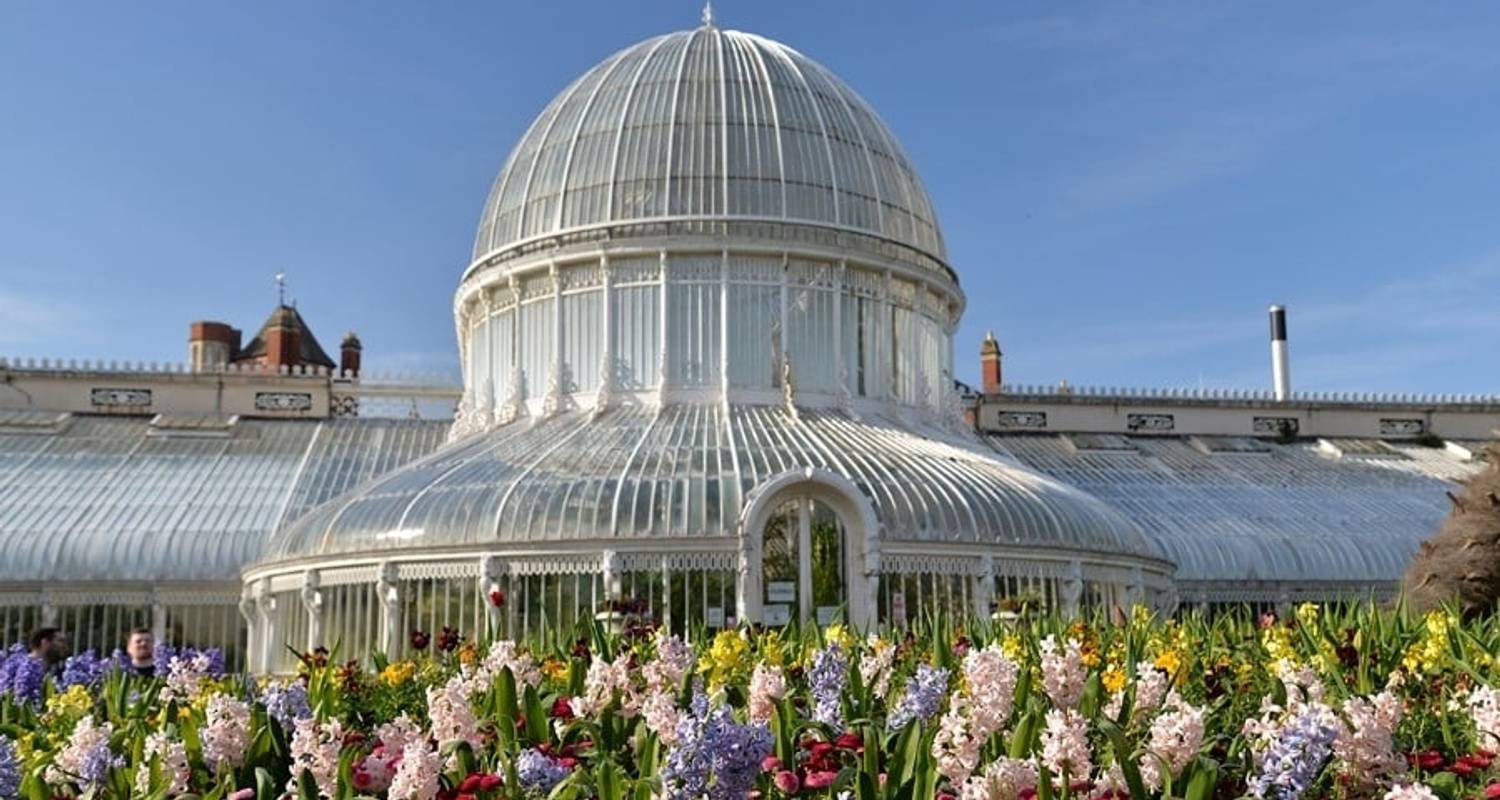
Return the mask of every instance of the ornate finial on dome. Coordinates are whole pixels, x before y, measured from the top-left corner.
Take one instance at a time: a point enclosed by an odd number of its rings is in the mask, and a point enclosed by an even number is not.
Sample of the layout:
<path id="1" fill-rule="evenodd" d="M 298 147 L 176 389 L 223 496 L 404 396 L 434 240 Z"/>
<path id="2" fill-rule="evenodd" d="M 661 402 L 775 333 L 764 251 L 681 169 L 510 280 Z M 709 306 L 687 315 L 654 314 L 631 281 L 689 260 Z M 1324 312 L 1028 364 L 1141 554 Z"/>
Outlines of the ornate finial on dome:
<path id="1" fill-rule="evenodd" d="M 707 28 L 714 28 L 716 25 L 711 0 L 706 0 L 701 17 L 702 25 Z"/>

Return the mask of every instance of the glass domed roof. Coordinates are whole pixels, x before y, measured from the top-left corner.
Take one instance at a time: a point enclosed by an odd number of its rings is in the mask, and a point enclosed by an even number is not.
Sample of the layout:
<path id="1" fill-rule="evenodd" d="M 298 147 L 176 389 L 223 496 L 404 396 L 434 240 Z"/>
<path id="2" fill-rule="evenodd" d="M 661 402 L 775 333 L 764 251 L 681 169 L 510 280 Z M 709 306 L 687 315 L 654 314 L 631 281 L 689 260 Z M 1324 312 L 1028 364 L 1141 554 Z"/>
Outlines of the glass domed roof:
<path id="1" fill-rule="evenodd" d="M 625 222 L 687 218 L 791 221 L 871 234 L 906 245 L 946 263 L 945 249 L 928 194 L 895 137 L 866 102 L 827 69 L 785 45 L 752 34 L 719 29 L 708 20 L 701 28 L 658 36 L 622 50 L 585 73 L 551 102 L 515 147 L 494 184 L 482 217 L 474 250 L 474 260 L 537 237 Z"/>

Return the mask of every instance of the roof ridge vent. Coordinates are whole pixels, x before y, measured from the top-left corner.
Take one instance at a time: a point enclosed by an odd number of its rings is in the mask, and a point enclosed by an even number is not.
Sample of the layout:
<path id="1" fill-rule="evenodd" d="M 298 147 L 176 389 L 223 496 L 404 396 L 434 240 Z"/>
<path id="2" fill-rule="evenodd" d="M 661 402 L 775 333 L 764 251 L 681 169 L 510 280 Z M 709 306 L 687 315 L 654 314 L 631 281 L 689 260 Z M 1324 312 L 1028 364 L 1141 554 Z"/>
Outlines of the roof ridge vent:
<path id="1" fill-rule="evenodd" d="M 61 433 L 67 426 L 74 415 L 70 412 L 63 412 L 24 409 L 20 410 L 0 410 L 0 434 L 45 435 L 53 435 Z"/>
<path id="2" fill-rule="evenodd" d="M 181 414 L 161 413 L 152 418 L 149 424 L 148 436 L 161 437 L 226 438 L 233 435 L 240 419 L 239 415 L 205 414 Z"/>

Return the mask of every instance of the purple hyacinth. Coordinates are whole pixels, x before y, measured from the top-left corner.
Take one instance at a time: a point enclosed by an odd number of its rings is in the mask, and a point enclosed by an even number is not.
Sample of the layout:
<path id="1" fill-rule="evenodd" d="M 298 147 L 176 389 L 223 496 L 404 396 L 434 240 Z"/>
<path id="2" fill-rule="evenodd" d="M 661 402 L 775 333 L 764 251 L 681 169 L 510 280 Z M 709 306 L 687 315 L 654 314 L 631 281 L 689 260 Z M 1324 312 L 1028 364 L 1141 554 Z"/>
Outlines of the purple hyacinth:
<path id="1" fill-rule="evenodd" d="M 762 762 L 772 751 L 772 737 L 766 723 L 739 724 L 735 721 L 729 708 L 722 705 L 710 711 L 707 697 L 700 692 L 695 693 L 689 711 L 683 715 L 676 729 L 677 740 L 670 750 L 660 773 L 665 800 L 743 800 L 753 788 Z"/>
<path id="2" fill-rule="evenodd" d="M 13 742 L 5 736 L 0 735 L 0 800 L 15 800 L 18 796 L 21 778 L 21 766 Z"/>
<path id="3" fill-rule="evenodd" d="M 207 667 L 204 673 L 210 677 L 217 678 L 225 676 L 225 661 L 222 649 L 215 647 L 200 649 L 189 647 L 177 648 L 159 641 L 153 649 L 153 660 L 157 677 L 166 677 L 170 672 L 170 665 L 173 658 L 189 661 L 201 654 L 207 657 Z"/>
<path id="4" fill-rule="evenodd" d="M 1281 726 L 1264 755 L 1259 772 L 1249 783 L 1250 794 L 1258 798 L 1271 798 L 1275 800 L 1297 800 L 1318 776 L 1322 767 L 1330 755 L 1338 731 L 1314 708 L 1308 707 L 1297 713 Z"/>
<path id="5" fill-rule="evenodd" d="M 91 690 L 101 685 L 106 675 L 115 665 L 110 658 L 97 658 L 94 650 L 90 649 L 66 658 L 59 680 L 59 689 L 66 689 L 78 684 Z"/>
<path id="6" fill-rule="evenodd" d="M 831 643 L 815 653 L 812 666 L 808 673 L 808 682 L 814 702 L 814 720 L 840 730 L 843 726 L 841 700 L 846 686 L 848 661 L 844 651 L 838 644 Z"/>
<path id="7" fill-rule="evenodd" d="M 124 759 L 114 754 L 110 749 L 107 742 L 103 742 L 89 750 L 84 756 L 77 775 L 80 785 L 86 787 L 97 786 L 106 782 L 112 770 L 124 766 Z"/>
<path id="8" fill-rule="evenodd" d="M 266 709 L 268 715 L 279 723 L 285 732 L 293 731 L 296 721 L 312 717 L 312 711 L 309 704 L 306 686 L 298 680 L 285 684 L 269 684 L 261 691 L 259 699 Z"/>
<path id="9" fill-rule="evenodd" d="M 926 664 L 921 664 L 914 675 L 908 680 L 905 691 L 895 710 L 891 714 L 887 721 L 888 730 L 896 730 L 915 720 L 924 722 L 930 719 L 940 710 L 947 691 L 949 671 Z"/>
<path id="10" fill-rule="evenodd" d="M 21 645 L 14 645 L 7 651 L 4 661 L 0 663 L 0 697 L 8 697 L 13 703 L 39 706 L 42 701 L 43 685 L 45 674 L 45 666 L 41 660 L 33 656 Z"/>
<path id="11" fill-rule="evenodd" d="M 550 793 L 553 788 L 570 774 L 572 769 L 562 764 L 551 756 L 532 748 L 519 753 L 516 760 L 517 777 L 525 791 L 545 795 Z"/>

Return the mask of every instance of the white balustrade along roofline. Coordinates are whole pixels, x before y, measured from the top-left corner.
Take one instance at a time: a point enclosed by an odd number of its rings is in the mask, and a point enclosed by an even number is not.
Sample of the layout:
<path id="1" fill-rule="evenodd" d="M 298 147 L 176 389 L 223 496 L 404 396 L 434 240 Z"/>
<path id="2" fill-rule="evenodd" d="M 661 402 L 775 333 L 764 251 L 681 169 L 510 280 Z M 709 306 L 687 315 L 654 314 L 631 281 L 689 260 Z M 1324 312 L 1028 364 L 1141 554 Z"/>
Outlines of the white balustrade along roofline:
<path id="1" fill-rule="evenodd" d="M 365 385 L 401 386 L 462 391 L 453 376 L 440 372 L 405 373 L 392 371 L 356 371 L 307 365 L 295 366 L 246 363 L 240 364 L 223 364 L 208 368 L 195 369 L 184 362 L 170 362 L 92 359 L 74 359 L 0 356 L 0 371 L 44 373 L 96 373 L 146 375 L 233 375 L 328 379 L 361 383 Z"/>
<path id="2" fill-rule="evenodd" d="M 1437 406 L 1500 406 L 1500 395 L 1486 394 L 1301 391 L 1294 392 L 1285 400 L 1277 402 L 1271 389 L 1238 389 L 1151 387 L 1141 388 L 1106 386 L 1036 385 L 1019 385 L 1005 384 L 998 395 L 989 398 L 1073 398 L 1142 401 L 1160 400 L 1164 401 L 1247 402 L 1254 403 Z"/>

